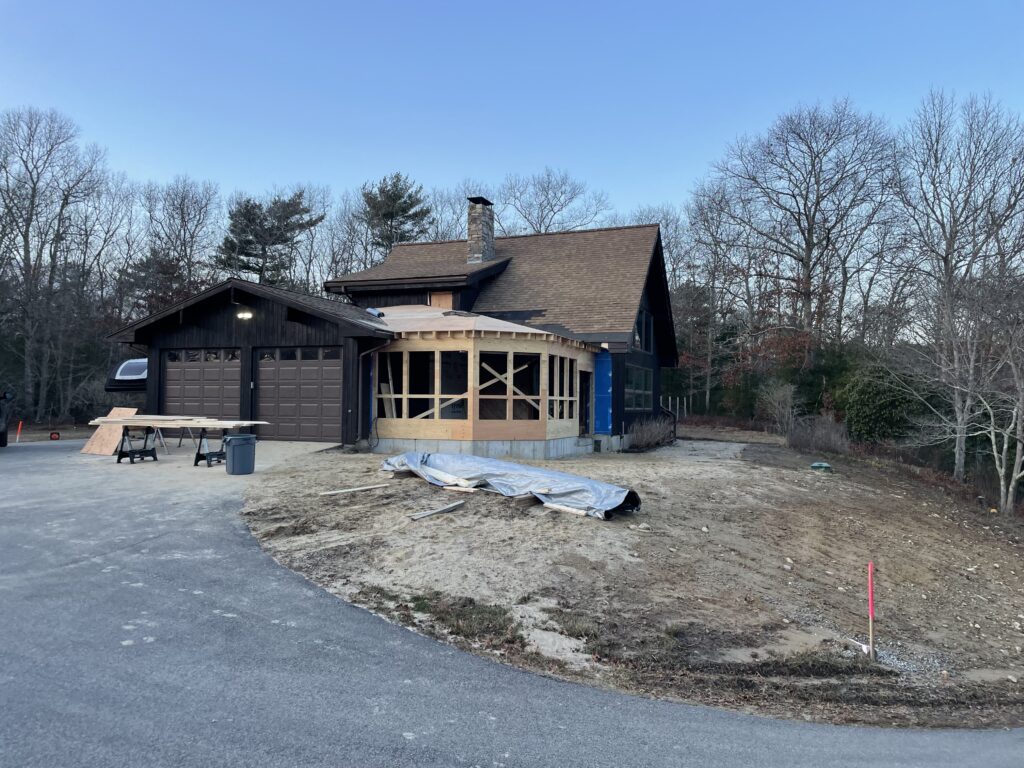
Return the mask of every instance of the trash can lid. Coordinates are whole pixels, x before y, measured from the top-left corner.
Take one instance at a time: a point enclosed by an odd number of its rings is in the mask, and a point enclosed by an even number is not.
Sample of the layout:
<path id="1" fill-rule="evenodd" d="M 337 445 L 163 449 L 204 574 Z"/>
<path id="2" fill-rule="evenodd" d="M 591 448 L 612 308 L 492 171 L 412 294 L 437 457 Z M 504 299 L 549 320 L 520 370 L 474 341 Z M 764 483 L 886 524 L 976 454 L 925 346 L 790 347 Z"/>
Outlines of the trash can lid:
<path id="1" fill-rule="evenodd" d="M 253 434 L 230 434 L 224 436 L 223 440 L 224 442 L 245 444 L 250 443 L 255 443 L 257 439 L 257 436 Z"/>

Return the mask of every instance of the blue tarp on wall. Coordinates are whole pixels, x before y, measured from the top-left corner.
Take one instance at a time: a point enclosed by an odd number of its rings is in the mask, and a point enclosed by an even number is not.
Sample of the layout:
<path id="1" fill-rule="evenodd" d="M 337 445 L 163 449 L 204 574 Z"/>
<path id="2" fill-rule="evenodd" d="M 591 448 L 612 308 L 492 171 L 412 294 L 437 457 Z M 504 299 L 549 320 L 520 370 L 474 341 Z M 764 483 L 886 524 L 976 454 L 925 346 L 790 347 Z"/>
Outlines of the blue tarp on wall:
<path id="1" fill-rule="evenodd" d="M 612 434 L 612 361 L 610 353 L 606 350 L 601 350 L 595 357 L 594 384 L 594 414 L 595 432 L 599 434 Z"/>

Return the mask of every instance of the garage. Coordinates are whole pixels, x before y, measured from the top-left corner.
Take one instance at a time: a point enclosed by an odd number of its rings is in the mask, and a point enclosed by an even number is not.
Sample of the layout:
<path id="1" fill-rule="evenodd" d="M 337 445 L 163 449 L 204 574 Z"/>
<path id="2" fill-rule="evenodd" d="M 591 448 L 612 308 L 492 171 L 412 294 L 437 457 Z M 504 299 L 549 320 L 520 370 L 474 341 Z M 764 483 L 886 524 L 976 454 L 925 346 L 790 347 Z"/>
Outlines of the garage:
<path id="1" fill-rule="evenodd" d="M 241 373 L 240 348 L 220 348 L 215 349 L 199 349 L 165 350 L 164 355 L 164 384 L 162 413 L 169 415 L 201 416 L 219 419 L 240 419 L 241 389 Z"/>
<path id="2" fill-rule="evenodd" d="M 299 347 L 262 348 L 257 350 L 256 403 L 256 419 L 270 422 L 270 426 L 261 426 L 257 432 L 262 438 L 294 440 L 339 441 L 342 428 L 342 349 L 337 346 Z"/>
<path id="3" fill-rule="evenodd" d="M 345 302 L 233 278 L 123 328 L 107 338 L 127 346 L 126 356 L 147 358 L 145 413 L 151 414 L 268 421 L 268 425 L 257 430 L 260 439 L 317 441 L 352 444 L 367 436 L 368 426 L 357 418 L 361 403 L 368 402 L 361 383 L 369 353 L 394 337 L 392 331 L 373 314 Z"/>

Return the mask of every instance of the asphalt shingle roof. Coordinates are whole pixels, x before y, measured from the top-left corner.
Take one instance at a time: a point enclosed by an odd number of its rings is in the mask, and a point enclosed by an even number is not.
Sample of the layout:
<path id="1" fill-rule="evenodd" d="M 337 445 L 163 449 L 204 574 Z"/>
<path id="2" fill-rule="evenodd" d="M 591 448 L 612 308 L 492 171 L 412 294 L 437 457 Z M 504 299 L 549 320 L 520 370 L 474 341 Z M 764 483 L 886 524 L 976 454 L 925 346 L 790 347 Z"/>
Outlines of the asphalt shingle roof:
<path id="1" fill-rule="evenodd" d="M 384 263 L 367 271 L 340 277 L 328 285 L 367 287 L 368 282 L 468 275 L 507 260 L 504 270 L 485 284 L 472 310 L 551 331 L 578 336 L 631 333 L 658 238 L 658 225 L 654 224 L 499 238 L 495 239 L 495 260 L 481 264 L 467 264 L 467 244 L 465 240 L 434 243 L 417 243 L 396 245 Z"/>

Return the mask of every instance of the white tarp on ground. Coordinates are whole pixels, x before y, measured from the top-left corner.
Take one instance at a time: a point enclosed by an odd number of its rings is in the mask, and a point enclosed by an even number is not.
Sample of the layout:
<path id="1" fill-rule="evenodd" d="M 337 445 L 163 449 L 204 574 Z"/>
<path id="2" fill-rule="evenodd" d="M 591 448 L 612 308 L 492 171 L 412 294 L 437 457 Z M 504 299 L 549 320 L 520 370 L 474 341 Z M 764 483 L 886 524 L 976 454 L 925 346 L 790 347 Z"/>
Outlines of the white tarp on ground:
<path id="1" fill-rule="evenodd" d="M 598 519 L 607 519 L 613 513 L 631 512 L 640 507 L 640 498 L 634 491 L 576 475 L 494 459 L 461 454 L 407 452 L 383 461 L 382 469 L 390 471 L 410 471 L 436 485 L 457 485 L 465 487 L 487 487 L 507 496 L 532 494 L 542 501 L 576 509 Z"/>

